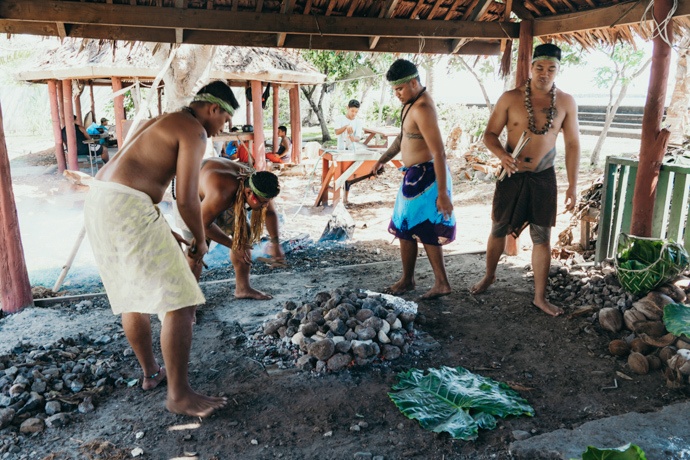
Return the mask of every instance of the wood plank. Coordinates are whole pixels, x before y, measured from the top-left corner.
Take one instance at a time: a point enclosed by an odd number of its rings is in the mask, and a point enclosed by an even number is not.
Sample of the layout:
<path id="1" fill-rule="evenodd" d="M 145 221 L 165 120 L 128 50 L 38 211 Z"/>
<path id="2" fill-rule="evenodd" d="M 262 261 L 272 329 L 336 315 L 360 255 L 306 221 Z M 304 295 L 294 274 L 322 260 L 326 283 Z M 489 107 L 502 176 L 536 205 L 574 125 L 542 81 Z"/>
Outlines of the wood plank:
<path id="1" fill-rule="evenodd" d="M 635 186 L 635 181 L 637 176 L 638 168 L 637 166 L 630 166 L 627 179 L 625 186 L 625 198 L 624 205 L 622 208 L 622 217 L 621 221 L 620 232 L 630 233 L 632 217 L 632 205 Z"/>
<path id="2" fill-rule="evenodd" d="M 302 15 L 257 14 L 253 12 L 237 12 L 196 9 L 159 8 L 154 13 L 151 6 L 110 5 L 101 3 L 81 3 L 41 0 L 8 0 L 0 2 L 0 17 L 14 21 L 35 21 L 38 17 L 43 22 L 70 22 L 74 24 L 95 24 L 105 26 L 136 27 L 152 27 L 168 29 L 227 31 L 251 33 L 280 33 L 313 35 L 352 36 L 376 36 L 396 38 L 416 38 L 423 35 L 427 41 L 437 39 L 479 38 L 490 39 L 519 38 L 519 24 L 507 22 L 482 22 L 436 21 L 402 19 L 346 17 L 329 16 L 316 23 L 313 17 Z"/>
<path id="3" fill-rule="evenodd" d="M 485 14 L 489 7 L 493 2 L 493 0 L 479 0 L 475 7 L 470 11 L 468 10 L 463 17 L 466 21 L 476 21 L 481 19 Z"/>
<path id="4" fill-rule="evenodd" d="M 687 216 L 689 183 L 688 179 L 688 175 L 682 174 L 677 174 L 673 184 L 673 194 L 671 200 L 671 205 L 669 219 L 668 234 L 668 238 L 678 241 L 682 238 L 685 227 Z"/>
<path id="5" fill-rule="evenodd" d="M 313 2 L 313 0 L 308 0 L 304 8 L 304 12 L 303 13 L 304 15 L 308 15 L 310 13 Z"/>
<path id="6" fill-rule="evenodd" d="M 264 0 L 257 0 L 256 7 L 256 11 L 257 13 L 261 13 L 263 9 Z"/>
<path id="7" fill-rule="evenodd" d="M 673 180 L 672 173 L 666 170 L 661 170 L 659 176 L 657 184 L 657 192 L 654 207 L 654 211 L 652 223 L 652 237 L 659 238 L 666 238 L 667 232 L 669 209 L 671 198 L 671 187 Z"/>
<path id="8" fill-rule="evenodd" d="M 599 227 L 595 253 L 595 262 L 599 263 L 608 257 L 610 238 L 612 231 L 613 205 L 613 201 L 615 186 L 616 174 L 618 166 L 614 164 L 607 158 L 605 169 L 605 173 L 604 182 L 602 190 L 601 211 L 599 218 Z"/>
<path id="9" fill-rule="evenodd" d="M 617 238 L 620 232 L 623 208 L 622 203 L 625 197 L 625 185 L 627 181 L 627 176 L 629 172 L 629 168 L 624 166 L 619 166 L 617 174 L 616 186 L 616 190 L 613 205 L 613 213 L 609 238 L 607 245 L 608 247 L 609 258 L 615 255 Z"/>
<path id="10" fill-rule="evenodd" d="M 443 0 L 436 0 L 432 8 L 426 18 L 426 19 L 430 20 L 434 20 L 433 19 L 439 10 L 442 4 L 443 4 Z M 513 0 L 508 0 L 511 1 Z"/>
<path id="11" fill-rule="evenodd" d="M 455 13 L 458 7 L 462 2 L 464 0 L 455 0 L 455 1 L 449 9 L 448 9 L 444 18 L 446 21 L 450 20 L 452 14 Z"/>
<path id="12" fill-rule="evenodd" d="M 417 3 L 411 13 L 409 17 L 411 19 L 417 19 L 419 13 L 421 9 L 424 5 L 425 4 L 425 0 L 417 0 Z"/>
<path id="13" fill-rule="evenodd" d="M 379 18 L 391 18 L 398 4 L 399 0 L 387 0 L 387 2 L 381 9 L 379 13 Z M 374 36 L 369 38 L 369 50 L 374 50 L 376 47 L 381 36 Z M 372 7 L 375 3 L 377 2 L 372 2 Z"/>
<path id="14" fill-rule="evenodd" d="M 357 7 L 361 1 L 362 0 L 353 0 L 350 5 L 350 7 L 347 12 L 346 15 L 348 17 L 352 17 Z"/>

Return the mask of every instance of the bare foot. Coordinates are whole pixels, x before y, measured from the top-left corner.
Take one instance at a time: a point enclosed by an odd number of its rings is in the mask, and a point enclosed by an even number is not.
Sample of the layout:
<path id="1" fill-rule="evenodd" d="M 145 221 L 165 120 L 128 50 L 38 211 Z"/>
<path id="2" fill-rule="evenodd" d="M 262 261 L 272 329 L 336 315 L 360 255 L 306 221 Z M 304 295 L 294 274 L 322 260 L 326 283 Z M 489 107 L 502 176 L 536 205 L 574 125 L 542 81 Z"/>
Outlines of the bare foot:
<path id="1" fill-rule="evenodd" d="M 243 290 L 235 289 L 235 299 L 243 299 L 264 300 L 269 300 L 273 298 L 272 295 L 270 295 L 252 288 L 248 288 L 247 290 Z"/>
<path id="2" fill-rule="evenodd" d="M 480 294 L 486 291 L 496 280 L 495 275 L 490 277 L 486 274 L 482 279 L 471 287 L 470 286 L 469 292 L 474 295 L 475 294 Z"/>
<path id="3" fill-rule="evenodd" d="M 450 294 L 451 290 L 450 286 L 445 287 L 438 287 L 434 286 L 426 293 L 419 298 L 419 300 L 427 300 L 436 299 Z"/>
<path id="4" fill-rule="evenodd" d="M 414 290 L 416 287 L 414 281 L 410 282 L 407 282 L 401 279 L 394 284 L 384 289 L 384 293 L 392 295 L 398 295 Z"/>
<path id="5" fill-rule="evenodd" d="M 561 308 L 556 306 L 545 300 L 539 303 L 532 301 L 532 305 L 540 309 L 546 313 L 554 317 L 562 315 L 565 311 Z"/>
<path id="6" fill-rule="evenodd" d="M 197 417 L 206 417 L 210 415 L 215 411 L 224 407 L 227 405 L 227 398 L 223 397 L 210 397 L 199 394 L 192 391 L 190 393 L 176 401 L 172 400 L 169 395 L 166 404 L 166 408 L 173 413 Z"/>
<path id="7" fill-rule="evenodd" d="M 159 371 L 143 378 L 142 387 L 143 390 L 150 390 L 155 388 L 162 382 L 166 379 L 166 371 L 164 367 L 159 367 Z"/>

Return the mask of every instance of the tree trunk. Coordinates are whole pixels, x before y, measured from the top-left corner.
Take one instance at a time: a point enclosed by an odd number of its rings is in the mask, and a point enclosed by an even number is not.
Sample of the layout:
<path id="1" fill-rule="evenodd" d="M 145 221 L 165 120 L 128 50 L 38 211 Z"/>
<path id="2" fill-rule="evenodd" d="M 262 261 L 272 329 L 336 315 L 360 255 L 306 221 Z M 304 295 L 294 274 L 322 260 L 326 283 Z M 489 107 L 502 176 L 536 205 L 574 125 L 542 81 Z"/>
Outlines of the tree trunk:
<path id="1" fill-rule="evenodd" d="M 486 105 L 490 113 L 492 112 L 493 108 L 489 97 L 483 82 L 480 78 L 474 71 L 466 62 L 462 57 L 458 57 L 459 60 L 464 67 L 470 72 L 477 82 L 479 86 L 485 100 Z"/>
<path id="2" fill-rule="evenodd" d="M 318 103 L 313 101 L 313 94 L 315 91 L 315 86 L 311 87 L 311 91 L 307 91 L 305 86 L 301 86 L 302 92 L 310 106 L 316 115 L 320 125 L 322 133 L 322 142 L 330 141 L 331 139 L 326 121 L 323 112 L 322 104 L 323 102 L 323 94 L 324 92 L 322 87 Z"/>
<path id="3" fill-rule="evenodd" d="M 686 36 L 681 41 L 677 49 L 679 54 L 676 70 L 676 76 L 674 89 L 671 97 L 671 101 L 666 114 L 666 124 L 668 124 L 671 135 L 668 143 L 682 146 L 686 129 L 688 125 L 688 108 L 690 101 L 690 73 L 688 67 L 688 54 L 690 54 L 690 36 Z"/>

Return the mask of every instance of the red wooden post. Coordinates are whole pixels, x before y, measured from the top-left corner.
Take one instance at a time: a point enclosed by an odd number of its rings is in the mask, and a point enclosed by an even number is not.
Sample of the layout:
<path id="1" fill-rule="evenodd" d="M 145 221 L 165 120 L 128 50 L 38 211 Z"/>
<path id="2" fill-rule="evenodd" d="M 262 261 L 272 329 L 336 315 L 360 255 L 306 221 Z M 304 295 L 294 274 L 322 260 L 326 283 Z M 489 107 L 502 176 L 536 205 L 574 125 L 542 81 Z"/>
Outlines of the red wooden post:
<path id="1" fill-rule="evenodd" d="M 125 119 L 124 104 L 124 96 L 121 94 L 114 97 L 114 115 L 116 126 L 116 133 L 118 148 L 121 149 L 124 141 L 123 134 L 123 124 Z M 114 94 L 122 89 L 122 82 L 120 78 L 116 77 L 112 77 L 111 81 L 113 92 Z"/>
<path id="2" fill-rule="evenodd" d="M 55 154 L 58 166 L 59 173 L 62 173 L 66 168 L 66 163 L 61 133 L 61 129 L 59 111 L 59 107 L 57 97 L 57 84 L 56 80 L 49 80 L 48 85 L 49 99 L 51 112 L 51 116 L 54 138 L 55 150 Z"/>
<path id="3" fill-rule="evenodd" d="M 15 313 L 28 306 L 33 306 L 33 299 L 24 256 L 15 201 L 13 193 L 9 160 L 4 131 L 4 125 L 0 106 L 0 242 L 3 254 L 0 258 L 0 301 L 2 305 L 2 310 L 7 313 Z"/>
<path id="4" fill-rule="evenodd" d="M 90 99 L 91 110 L 92 116 L 94 122 L 98 119 L 97 116 L 96 111 L 94 94 L 93 87 L 93 81 L 89 81 Z"/>
<path id="5" fill-rule="evenodd" d="M 273 99 L 272 103 L 273 111 L 272 117 L 273 137 L 273 152 L 276 153 L 280 147 L 279 144 L 278 126 L 280 126 L 279 115 L 279 94 L 280 86 L 277 84 L 273 84 Z"/>
<path id="6" fill-rule="evenodd" d="M 68 169 L 78 171 L 78 156 L 76 134 L 74 122 L 74 115 L 72 101 L 72 84 L 71 80 L 62 80 L 63 104 L 63 108 L 68 151 Z"/>
<path id="7" fill-rule="evenodd" d="M 655 37 L 653 41 L 653 49 L 652 62 L 647 97 L 643 115 L 639 162 L 632 204 L 631 234 L 638 236 L 647 237 L 651 236 L 654 205 L 657 189 L 657 184 L 661 163 L 666 150 L 670 134 L 667 129 L 661 129 L 670 64 L 671 46 L 663 40 L 661 36 L 668 36 L 672 41 L 672 28 L 670 23 L 666 23 L 664 31 L 658 32 L 655 25 Z M 653 7 L 653 16 L 657 22 L 663 21 L 669 15 L 672 0 L 655 0 Z"/>
<path id="8" fill-rule="evenodd" d="M 533 30 L 534 22 L 531 20 L 524 20 L 520 22 L 519 41 L 518 54 L 516 70 L 516 87 L 519 87 L 523 85 L 529 77 L 530 73 L 532 51 L 533 49 Z"/>
<path id="9" fill-rule="evenodd" d="M 77 116 L 77 120 L 80 125 L 84 123 L 82 111 L 81 106 L 81 93 L 74 93 L 73 95 L 73 99 L 75 114 Z"/>
<path id="10" fill-rule="evenodd" d="M 295 85 L 289 89 L 290 111 L 290 120 L 292 144 L 292 161 L 297 164 L 301 162 L 302 137 L 301 130 L 300 97 L 299 99 L 299 85 Z"/>
<path id="11" fill-rule="evenodd" d="M 63 100 L 63 96 L 62 85 L 60 81 L 56 79 L 57 91 L 58 111 L 60 122 L 60 124 L 61 128 L 65 126 Z"/>
<path id="12" fill-rule="evenodd" d="M 263 127 L 263 111 L 261 99 L 262 97 L 262 86 L 260 81 L 252 79 L 251 84 L 254 127 L 253 137 L 254 135 L 252 155 L 254 159 L 254 168 L 257 170 L 265 170 L 266 166 L 265 137 Z"/>
<path id="13" fill-rule="evenodd" d="M 251 101 L 247 100 L 250 98 L 247 98 L 245 106 L 246 110 L 246 124 L 251 126 L 252 122 L 252 105 Z M 252 99 L 254 99 L 253 92 L 252 94 Z M 251 87 L 250 85 L 250 89 L 251 91 Z M 246 90 L 245 93 L 246 95 Z"/>

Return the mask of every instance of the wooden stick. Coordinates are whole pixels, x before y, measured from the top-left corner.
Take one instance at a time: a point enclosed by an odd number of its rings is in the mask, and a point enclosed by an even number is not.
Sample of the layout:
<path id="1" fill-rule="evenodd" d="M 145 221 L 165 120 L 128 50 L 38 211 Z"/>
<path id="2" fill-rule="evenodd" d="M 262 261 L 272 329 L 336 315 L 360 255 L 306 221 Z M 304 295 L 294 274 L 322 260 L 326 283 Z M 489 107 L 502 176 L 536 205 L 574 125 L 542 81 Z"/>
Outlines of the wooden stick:
<path id="1" fill-rule="evenodd" d="M 70 254 L 66 263 L 63 267 L 62 271 L 55 284 L 53 288 L 53 293 L 58 291 L 68 272 L 84 239 L 86 230 L 83 224 Z"/>
<path id="2" fill-rule="evenodd" d="M 512 153 L 512 158 L 517 158 L 523 149 L 531 139 L 531 137 L 526 137 L 527 131 L 523 131 L 523 133 L 521 136 Z M 505 177 L 508 172 L 503 168 L 499 176 L 498 181 L 502 181 Z"/>

